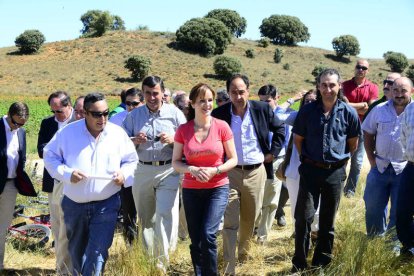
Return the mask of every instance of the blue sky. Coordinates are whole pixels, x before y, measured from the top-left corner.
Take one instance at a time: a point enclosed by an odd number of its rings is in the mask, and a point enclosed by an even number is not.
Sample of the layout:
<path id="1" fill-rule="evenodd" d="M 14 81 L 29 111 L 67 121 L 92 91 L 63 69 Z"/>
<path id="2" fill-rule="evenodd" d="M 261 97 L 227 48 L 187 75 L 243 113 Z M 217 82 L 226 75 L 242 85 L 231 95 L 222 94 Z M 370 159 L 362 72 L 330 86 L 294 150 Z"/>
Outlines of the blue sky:
<path id="1" fill-rule="evenodd" d="M 150 30 L 175 32 L 183 23 L 194 17 L 202 17 L 209 11 L 216 8 L 226 8 L 235 10 L 247 20 L 247 31 L 241 38 L 260 39 L 259 27 L 263 19 L 274 14 L 282 14 L 296 16 L 309 28 L 311 39 L 304 45 L 332 50 L 331 40 L 338 35 L 350 34 L 356 36 L 361 46 L 361 52 L 359 56 L 367 58 L 381 58 L 383 53 L 387 51 L 403 52 L 408 58 L 414 58 L 414 0 L 256 0 L 252 1 L 244 0 L 207 0 L 203 1 L 189 0 L 161 0 L 157 1 L 123 0 L 0 0 L 0 47 L 13 46 L 15 38 L 26 29 L 38 29 L 45 35 L 47 42 L 73 39 L 78 37 L 82 25 L 79 19 L 82 14 L 91 9 L 107 10 L 122 17 L 128 30 L 134 30 L 140 25 L 147 25 Z"/>

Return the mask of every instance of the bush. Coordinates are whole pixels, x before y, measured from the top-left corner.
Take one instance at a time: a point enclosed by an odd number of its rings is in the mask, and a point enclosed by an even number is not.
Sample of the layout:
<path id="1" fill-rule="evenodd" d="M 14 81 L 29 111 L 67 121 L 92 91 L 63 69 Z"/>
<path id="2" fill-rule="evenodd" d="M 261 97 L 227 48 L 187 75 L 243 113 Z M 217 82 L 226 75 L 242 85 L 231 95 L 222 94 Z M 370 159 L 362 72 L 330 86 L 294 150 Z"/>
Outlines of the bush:
<path id="1" fill-rule="evenodd" d="M 287 63 L 283 65 L 283 69 L 286 70 L 290 70 L 290 65 L 291 64 Z"/>
<path id="2" fill-rule="evenodd" d="M 254 58 L 255 57 L 255 53 L 253 49 L 247 49 L 245 52 L 246 57 L 250 58 Z"/>
<path id="3" fill-rule="evenodd" d="M 222 22 L 229 30 L 235 37 L 240 37 L 246 30 L 247 23 L 245 18 L 240 16 L 236 11 L 227 9 L 215 9 L 211 11 L 204 17 L 209 18 L 213 18 L 218 20 Z"/>
<path id="4" fill-rule="evenodd" d="M 274 58 L 273 58 L 275 62 L 276 63 L 280 63 L 282 59 L 283 55 L 283 51 L 281 49 L 277 48 L 276 49 L 274 54 Z"/>
<path id="5" fill-rule="evenodd" d="M 407 57 L 403 54 L 398 52 L 387 51 L 389 52 L 384 53 L 383 57 L 385 58 L 385 62 L 390 66 L 391 70 L 391 71 L 400 73 L 404 71 L 405 68 L 409 65 Z"/>
<path id="6" fill-rule="evenodd" d="M 360 46 L 358 41 L 356 37 L 351 35 L 341 35 L 343 36 L 335 37 L 332 41 L 333 48 L 336 53 L 337 56 L 341 58 L 345 55 L 350 55 L 355 56 L 359 54 L 360 52 Z"/>
<path id="7" fill-rule="evenodd" d="M 315 78 L 317 78 L 321 72 L 328 68 L 328 67 L 324 65 L 319 64 L 315 66 L 311 73 Z"/>
<path id="8" fill-rule="evenodd" d="M 28 54 L 34 53 L 37 52 L 45 41 L 45 38 L 43 34 L 38 30 L 26 30 L 15 39 L 15 44 L 21 53 Z"/>
<path id="9" fill-rule="evenodd" d="M 274 44 L 283 45 L 288 45 L 290 46 L 295 45 L 300 42 L 305 42 L 309 40 L 310 36 L 308 29 L 297 17 L 285 15 L 273 15 L 268 18 L 263 19 L 261 26 L 259 28 L 262 35 L 271 39 Z"/>
<path id="10" fill-rule="evenodd" d="M 176 41 L 179 48 L 195 52 L 205 56 L 209 56 L 217 54 L 222 54 L 231 41 L 232 35 L 226 26 L 219 20 L 211 18 L 194 18 L 183 24 L 176 32 Z"/>
<path id="11" fill-rule="evenodd" d="M 414 64 L 413 64 L 411 65 L 410 65 L 405 73 L 407 77 L 411 79 L 414 83 Z"/>
<path id="12" fill-rule="evenodd" d="M 136 80 L 140 81 L 145 77 L 147 76 L 150 69 L 151 64 L 151 60 L 149 58 L 142 56 L 137 55 L 129 57 L 125 62 L 125 66 L 124 67 L 130 71 L 131 71 L 131 77 Z"/>
<path id="13" fill-rule="evenodd" d="M 258 46 L 260 47 L 267 48 L 270 44 L 270 39 L 266 37 L 262 38 L 258 41 Z"/>
<path id="14" fill-rule="evenodd" d="M 81 32 L 84 37 L 97 37 L 101 36 L 108 31 L 113 30 L 113 31 L 120 30 L 125 30 L 125 24 L 121 17 L 116 15 L 112 15 L 107 11 L 94 10 L 90 10 L 83 14 L 80 19 L 83 25 Z"/>
<path id="15" fill-rule="evenodd" d="M 242 71 L 242 66 L 239 60 L 238 59 L 226 56 L 220 56 L 215 59 L 213 67 L 216 74 L 217 75 L 222 78 L 226 79 L 233 75 L 234 73 L 238 73 Z"/>

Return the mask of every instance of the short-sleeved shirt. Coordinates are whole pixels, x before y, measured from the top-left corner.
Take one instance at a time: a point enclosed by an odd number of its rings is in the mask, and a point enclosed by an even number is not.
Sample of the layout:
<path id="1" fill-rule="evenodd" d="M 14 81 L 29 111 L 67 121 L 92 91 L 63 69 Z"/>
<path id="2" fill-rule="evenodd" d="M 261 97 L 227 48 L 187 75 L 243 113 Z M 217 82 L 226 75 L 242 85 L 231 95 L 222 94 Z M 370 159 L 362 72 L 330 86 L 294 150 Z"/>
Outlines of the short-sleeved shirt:
<path id="1" fill-rule="evenodd" d="M 194 119 L 180 126 L 175 135 L 175 141 L 183 145 L 183 151 L 187 164 L 190 165 L 200 167 L 216 167 L 222 165 L 224 162 L 225 149 L 223 143 L 233 138 L 232 132 L 228 124 L 224 121 L 218 119 L 212 118 L 210 129 L 207 138 L 201 142 L 197 140 L 194 134 Z M 183 188 L 200 189 L 207 189 L 222 186 L 229 183 L 229 180 L 226 173 L 222 173 L 214 176 L 207 182 L 199 182 L 189 173 L 184 173 Z"/>
<path id="2" fill-rule="evenodd" d="M 401 129 L 401 122 L 404 112 L 397 116 L 393 103 L 393 99 L 386 102 L 381 104 L 374 108 L 366 118 L 362 125 L 362 129 L 368 133 L 375 136 L 375 151 L 377 167 L 380 173 L 383 173 L 390 163 L 393 167 L 396 173 L 397 174 L 401 173 L 405 166 L 406 162 L 403 157 L 403 152 L 400 139 Z"/>
<path id="3" fill-rule="evenodd" d="M 361 127 L 356 110 L 339 99 L 334 106 L 329 116 L 325 116 L 323 110 L 322 101 L 316 101 L 304 106 L 299 110 L 292 132 L 305 138 L 302 145 L 302 156 L 319 162 L 330 163 L 334 163 L 351 157 L 347 143 L 347 139 L 357 137 L 361 135 Z"/>
<path id="4" fill-rule="evenodd" d="M 342 83 L 342 86 L 344 94 L 349 101 L 349 102 L 354 103 L 369 102 L 378 99 L 378 86 L 366 79 L 364 81 L 361 85 L 357 85 L 353 78 L 350 80 L 348 80 Z M 365 115 L 358 115 L 361 121 Z"/>
<path id="5" fill-rule="evenodd" d="M 401 141 L 403 148 L 404 155 L 404 159 L 409 161 L 414 162 L 414 102 L 412 101 L 405 109 L 404 114 L 402 119 L 401 134 Z"/>

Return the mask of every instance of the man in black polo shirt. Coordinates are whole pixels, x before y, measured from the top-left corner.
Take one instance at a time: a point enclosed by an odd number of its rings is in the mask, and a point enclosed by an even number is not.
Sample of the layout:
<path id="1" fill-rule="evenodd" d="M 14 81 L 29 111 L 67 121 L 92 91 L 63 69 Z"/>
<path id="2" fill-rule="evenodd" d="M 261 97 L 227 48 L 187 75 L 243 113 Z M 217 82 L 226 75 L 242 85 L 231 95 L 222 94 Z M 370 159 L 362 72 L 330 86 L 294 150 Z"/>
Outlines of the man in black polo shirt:
<path id="1" fill-rule="evenodd" d="M 358 137 L 361 133 L 361 127 L 356 111 L 341 100 L 341 85 L 339 72 L 334 69 L 325 69 L 317 78 L 318 95 L 316 101 L 305 106 L 299 111 L 292 131 L 294 135 L 294 142 L 301 157 L 301 164 L 299 168 L 300 178 L 300 184 L 295 214 L 295 253 L 292 261 L 293 265 L 292 272 L 307 268 L 306 258 L 308 254 L 311 224 L 320 199 L 321 200 L 318 238 L 312 261 L 312 266 L 325 266 L 331 261 L 331 257 L 334 238 L 334 220 L 339 205 L 343 183 L 346 178 L 346 164 L 352 153 L 357 149 Z"/>

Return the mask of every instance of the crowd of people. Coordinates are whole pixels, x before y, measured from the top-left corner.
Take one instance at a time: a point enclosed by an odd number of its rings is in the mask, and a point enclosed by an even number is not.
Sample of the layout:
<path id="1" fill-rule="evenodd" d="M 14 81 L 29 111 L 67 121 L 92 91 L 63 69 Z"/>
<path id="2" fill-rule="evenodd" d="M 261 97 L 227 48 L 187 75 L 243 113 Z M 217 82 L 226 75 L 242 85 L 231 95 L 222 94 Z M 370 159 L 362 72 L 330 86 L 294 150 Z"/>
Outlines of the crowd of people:
<path id="1" fill-rule="evenodd" d="M 292 273 L 308 269 L 307 257 L 312 240 L 315 246 L 311 267 L 324 267 L 332 261 L 335 219 L 342 196 L 354 197 L 365 152 L 371 167 L 366 180 L 364 196 L 368 237 L 390 235 L 395 249 L 408 256 L 414 256 L 412 181 L 414 177 L 414 108 L 411 102 L 413 82 L 397 73 L 389 73 L 383 83 L 384 98 L 378 99 L 378 86 L 367 79 L 370 63 L 362 59 L 356 62 L 354 78 L 343 82 L 337 69 L 326 69 L 318 75 L 315 89 L 300 92 L 280 104 L 280 91 L 272 84 L 263 85 L 257 92 L 258 100 L 250 100 L 250 81 L 246 75 L 235 74 L 226 81 L 226 89 L 217 92 L 205 82 L 195 85 L 188 94 L 183 91 L 170 92 L 159 76 L 149 76 L 143 80 L 141 89 L 131 88 L 121 92 L 121 104 L 111 111 L 103 94 L 97 92 L 78 97 L 73 105 L 67 91 L 57 91 L 49 95 L 47 102 L 53 115 L 42 120 L 38 137 L 38 154 L 44 161 L 42 188 L 48 195 L 56 258 L 56 272 L 60 275 L 103 275 L 119 213 L 123 216 L 124 237 L 129 246 L 138 237 L 162 274 L 167 272 L 170 253 L 175 250 L 179 237 L 184 238 L 187 230 L 191 242 L 190 252 L 195 275 L 235 275 L 237 264 L 248 261 L 251 241 L 266 246 L 273 224 L 286 225 L 284 207 L 289 198 L 294 231 L 295 246 L 292 261 Z M 26 144 L 24 126 L 29 118 L 29 108 L 24 102 L 14 102 L 0 122 L 0 271 L 4 269 L 5 237 L 11 221 L 17 194 L 37 196 L 32 183 L 25 172 Z M 223 236 L 223 271 L 218 270 L 217 233 Z M 300 102 L 298 111 L 290 108 L 296 102 Z M 347 178 L 346 169 L 348 162 L 351 167 Z"/>

